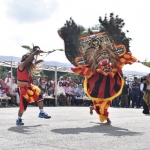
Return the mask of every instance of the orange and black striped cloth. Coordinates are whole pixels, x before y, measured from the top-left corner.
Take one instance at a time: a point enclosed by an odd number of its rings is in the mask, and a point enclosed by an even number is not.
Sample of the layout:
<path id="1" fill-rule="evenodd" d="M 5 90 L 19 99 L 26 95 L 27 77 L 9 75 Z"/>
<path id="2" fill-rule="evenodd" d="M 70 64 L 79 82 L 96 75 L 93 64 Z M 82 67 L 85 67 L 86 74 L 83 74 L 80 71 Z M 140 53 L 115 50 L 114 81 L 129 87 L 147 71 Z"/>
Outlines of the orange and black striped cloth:
<path id="1" fill-rule="evenodd" d="M 122 89 L 124 82 L 123 77 L 122 79 L 122 75 L 120 75 L 117 71 L 116 74 L 115 73 L 114 77 L 108 76 L 106 76 L 102 74 L 95 72 L 97 73 L 93 74 L 90 78 L 86 78 L 85 80 L 84 87 L 86 93 L 91 99 L 96 100 L 111 100 L 118 96 L 120 94 L 121 94 Z"/>
<path id="2" fill-rule="evenodd" d="M 101 122 L 105 121 L 108 117 L 109 114 L 108 109 L 109 108 L 112 101 L 115 98 L 121 94 L 124 83 L 124 80 L 121 75 L 117 72 L 116 73 L 113 77 L 109 76 L 106 76 L 102 74 L 97 73 L 93 74 L 90 78 L 86 78 L 85 76 L 84 87 L 84 89 L 89 98 L 92 100 L 94 107 L 95 110 L 99 116 L 99 118 Z"/>

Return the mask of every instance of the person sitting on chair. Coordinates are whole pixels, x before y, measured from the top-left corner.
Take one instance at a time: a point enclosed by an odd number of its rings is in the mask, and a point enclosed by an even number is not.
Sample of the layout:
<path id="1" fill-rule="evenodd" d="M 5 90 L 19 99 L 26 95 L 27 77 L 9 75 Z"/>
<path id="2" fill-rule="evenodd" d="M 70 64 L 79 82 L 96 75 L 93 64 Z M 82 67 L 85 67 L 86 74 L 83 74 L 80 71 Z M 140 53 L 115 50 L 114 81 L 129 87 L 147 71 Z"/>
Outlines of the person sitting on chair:
<path id="1" fill-rule="evenodd" d="M 62 82 L 59 82 L 59 86 L 58 84 L 57 89 L 58 103 L 61 105 L 66 105 L 66 95 L 64 89 L 62 85 Z M 55 93 L 56 95 L 56 90 Z"/>
<path id="2" fill-rule="evenodd" d="M 15 79 L 16 78 L 12 77 L 12 81 L 8 82 L 7 84 L 9 88 L 8 93 L 7 91 L 7 96 L 10 96 L 12 101 L 12 105 L 15 106 L 15 105 L 19 106 L 20 101 L 19 98 L 19 94 L 17 90 L 18 90 L 17 84 L 15 83 Z M 15 102 L 14 100 L 14 95 L 16 98 Z"/>
<path id="3" fill-rule="evenodd" d="M 77 92 L 77 97 L 83 99 L 83 98 L 85 95 L 84 88 L 83 90 L 82 84 L 79 84 Z M 76 99 L 77 105 L 81 105 L 81 100 L 80 99 Z"/>

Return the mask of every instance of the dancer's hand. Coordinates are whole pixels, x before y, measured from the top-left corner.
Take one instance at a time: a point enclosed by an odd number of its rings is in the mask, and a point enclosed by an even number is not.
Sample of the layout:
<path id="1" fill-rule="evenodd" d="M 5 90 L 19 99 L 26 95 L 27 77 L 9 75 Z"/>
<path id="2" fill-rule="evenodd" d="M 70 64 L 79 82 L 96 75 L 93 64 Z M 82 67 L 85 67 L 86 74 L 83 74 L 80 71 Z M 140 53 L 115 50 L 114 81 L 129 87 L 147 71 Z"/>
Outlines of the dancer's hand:
<path id="1" fill-rule="evenodd" d="M 33 52 L 33 55 L 37 55 L 43 52 L 41 50 L 37 50 Z"/>

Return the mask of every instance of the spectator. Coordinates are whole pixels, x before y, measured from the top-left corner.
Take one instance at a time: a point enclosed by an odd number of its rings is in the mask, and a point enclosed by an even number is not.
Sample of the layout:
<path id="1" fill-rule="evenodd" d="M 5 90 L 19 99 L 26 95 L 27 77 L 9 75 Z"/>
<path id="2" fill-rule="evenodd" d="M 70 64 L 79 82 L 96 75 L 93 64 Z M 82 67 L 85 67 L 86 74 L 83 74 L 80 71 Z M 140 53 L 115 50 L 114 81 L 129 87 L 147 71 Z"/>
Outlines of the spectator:
<path id="1" fill-rule="evenodd" d="M 143 99 L 144 91 L 146 91 L 146 80 L 147 82 L 146 78 L 142 77 L 144 78 L 141 78 L 140 87 L 140 99 L 139 97 L 140 102 L 139 100 L 140 106 L 144 107 L 143 106 L 143 102 L 144 103 Z"/>
<path id="2" fill-rule="evenodd" d="M 84 85 L 84 79 L 81 79 L 81 84 Z"/>
<path id="3" fill-rule="evenodd" d="M 3 96 L 1 97 L 6 96 L 6 94 L 8 91 L 8 86 L 4 83 L 3 79 L 0 79 L 0 96 Z"/>
<path id="4" fill-rule="evenodd" d="M 71 105 L 71 96 L 72 98 L 71 93 L 71 87 L 70 87 L 68 82 L 66 82 L 64 86 L 64 90 L 66 95 L 67 101 L 67 105 Z"/>
<path id="5" fill-rule="evenodd" d="M 47 95 L 47 87 L 45 83 L 45 80 L 41 80 L 39 87 L 41 90 L 42 95 L 45 96 Z"/>
<path id="6" fill-rule="evenodd" d="M 77 78 L 74 79 L 74 80 L 74 81 L 76 84 L 78 88 L 79 82 Z"/>
<path id="7" fill-rule="evenodd" d="M 54 88 L 51 82 L 49 81 L 47 84 L 47 91 L 49 96 L 54 94 Z"/>
<path id="8" fill-rule="evenodd" d="M 85 94 L 84 90 L 82 86 L 82 84 L 79 84 L 77 92 L 77 97 L 82 98 L 86 95 Z M 77 105 L 81 105 L 81 100 L 80 99 L 76 99 Z"/>
<path id="9" fill-rule="evenodd" d="M 63 87 L 62 86 L 62 82 L 59 82 L 59 85 L 57 87 L 57 92 L 58 100 L 58 104 L 63 106 L 66 105 L 66 95 Z M 55 93 L 56 95 L 56 90 Z"/>
<path id="10" fill-rule="evenodd" d="M 53 97 L 54 91 L 54 89 L 50 81 L 48 81 L 46 85 L 47 89 L 47 91 L 46 95 Z M 50 106 L 50 101 L 46 96 L 44 99 L 44 104 L 47 104 L 45 105 Z"/>
<path id="11" fill-rule="evenodd" d="M 46 76 L 44 78 L 46 86 L 48 82 L 48 77 Z"/>
<path id="12" fill-rule="evenodd" d="M 76 98 L 78 95 L 78 86 L 75 82 L 74 84 L 74 87 L 73 92 Z"/>
<path id="13" fill-rule="evenodd" d="M 85 94 L 82 84 L 79 84 L 78 91 L 77 92 L 77 96 L 80 97 L 84 97 L 85 95 Z"/>
<path id="14" fill-rule="evenodd" d="M 123 88 L 121 96 L 121 107 L 125 107 L 128 108 L 129 107 L 128 102 L 129 88 L 128 84 L 125 82 Z"/>
<path id="15" fill-rule="evenodd" d="M 33 81 L 33 85 L 38 86 L 38 82 L 35 78 Z"/>
<path id="16" fill-rule="evenodd" d="M 41 75 L 39 73 L 37 81 L 38 83 L 38 87 L 40 85 L 41 79 Z"/>
<path id="17" fill-rule="evenodd" d="M 119 96 L 117 96 L 117 97 L 113 99 L 112 104 L 113 107 L 119 107 Z"/>
<path id="18" fill-rule="evenodd" d="M 8 82 L 7 84 L 9 88 L 8 93 L 7 91 L 7 96 L 11 97 L 11 98 L 12 103 L 10 103 L 14 106 L 17 105 L 18 107 L 20 103 L 19 94 L 17 91 L 18 91 L 17 84 L 15 83 L 15 79 L 16 78 L 12 77 L 12 82 Z M 14 97 L 15 95 L 16 99 L 14 101 Z"/>
<path id="19" fill-rule="evenodd" d="M 66 84 L 67 83 L 69 83 L 69 81 L 68 77 L 64 77 L 64 79 L 62 84 L 63 88 Z"/>
<path id="20" fill-rule="evenodd" d="M 52 77 L 51 81 L 50 81 L 54 89 L 55 85 L 55 77 Z"/>
<path id="21" fill-rule="evenodd" d="M 71 77 L 68 77 L 67 81 L 70 83 L 72 81 Z"/>
<path id="22" fill-rule="evenodd" d="M 132 88 L 131 87 L 131 82 L 130 84 L 129 80 L 128 78 L 126 82 L 129 87 L 129 91 L 128 100 L 128 106 L 130 107 L 131 94 L 132 89 L 131 91 Z"/>
<path id="23" fill-rule="evenodd" d="M 38 81 L 38 86 L 41 85 L 41 81 L 44 80 L 45 82 L 45 77 L 44 77 L 40 75 L 39 76 L 39 77 L 37 81 Z"/>
<path id="24" fill-rule="evenodd" d="M 74 105 L 75 105 L 75 95 L 74 88 L 75 84 L 72 82 L 70 82 L 71 95 L 71 104 Z"/>
<path id="25" fill-rule="evenodd" d="M 39 83 L 38 82 L 38 78 L 37 80 L 35 79 L 34 78 L 32 84 L 36 86 L 39 86 L 41 84 Z M 37 103 L 35 103 L 37 102 L 33 103 L 33 106 L 35 104 L 37 107 Z M 43 100 L 43 102 L 44 102 L 44 101 Z"/>
<path id="26" fill-rule="evenodd" d="M 61 76 L 58 82 L 58 85 L 60 81 L 63 85 L 64 80 L 62 76 Z"/>
<path id="27" fill-rule="evenodd" d="M 134 77 L 134 83 L 133 81 L 131 88 L 132 86 L 132 107 L 133 109 L 136 102 L 136 108 L 139 108 L 139 100 L 140 88 L 140 84 L 138 82 L 137 77 Z"/>
<path id="28" fill-rule="evenodd" d="M 11 72 L 10 70 L 7 74 L 7 78 L 6 76 L 4 83 L 7 84 L 9 82 L 11 82 Z"/>

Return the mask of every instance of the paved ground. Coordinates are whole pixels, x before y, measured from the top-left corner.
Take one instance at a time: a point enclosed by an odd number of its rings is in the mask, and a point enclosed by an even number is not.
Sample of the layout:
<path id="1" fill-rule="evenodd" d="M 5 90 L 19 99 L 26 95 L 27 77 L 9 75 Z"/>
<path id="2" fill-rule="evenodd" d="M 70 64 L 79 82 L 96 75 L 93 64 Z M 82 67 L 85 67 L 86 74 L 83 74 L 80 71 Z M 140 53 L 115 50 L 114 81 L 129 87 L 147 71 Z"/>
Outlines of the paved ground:
<path id="1" fill-rule="evenodd" d="M 41 119 L 37 117 L 39 111 L 37 107 L 28 107 L 28 109 L 25 113 L 23 119 L 25 126 L 16 126 L 15 123 L 18 108 L 0 108 L 0 150 L 150 150 L 150 115 L 142 115 L 142 109 L 112 108 L 109 109 L 112 124 L 111 126 L 100 123 L 97 114 L 89 115 L 89 111 L 88 107 L 45 107 L 45 111 L 49 114 L 51 114 L 52 118 L 48 120 L 44 119 Z"/>

